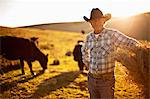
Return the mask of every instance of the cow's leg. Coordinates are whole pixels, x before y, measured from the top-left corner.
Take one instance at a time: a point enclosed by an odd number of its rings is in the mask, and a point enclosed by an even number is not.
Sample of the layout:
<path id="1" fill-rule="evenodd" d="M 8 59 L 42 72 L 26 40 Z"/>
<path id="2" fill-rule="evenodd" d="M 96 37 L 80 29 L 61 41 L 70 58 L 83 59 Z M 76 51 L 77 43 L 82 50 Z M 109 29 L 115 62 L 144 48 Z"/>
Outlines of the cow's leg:
<path id="1" fill-rule="evenodd" d="M 31 62 L 27 62 L 29 66 L 31 74 L 34 75 L 37 75 L 35 74 L 34 73 L 32 69 L 32 63 Z"/>
<path id="2" fill-rule="evenodd" d="M 20 59 L 21 69 L 23 76 L 25 74 L 24 69 L 24 64 L 23 59 Z"/>

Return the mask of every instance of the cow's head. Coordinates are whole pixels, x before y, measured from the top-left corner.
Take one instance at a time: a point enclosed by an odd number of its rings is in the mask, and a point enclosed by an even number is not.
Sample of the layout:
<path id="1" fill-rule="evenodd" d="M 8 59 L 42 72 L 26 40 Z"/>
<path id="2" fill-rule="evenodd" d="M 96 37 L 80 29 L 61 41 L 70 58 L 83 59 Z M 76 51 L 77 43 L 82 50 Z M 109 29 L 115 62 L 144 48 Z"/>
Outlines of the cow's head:
<path id="1" fill-rule="evenodd" d="M 43 55 L 45 56 L 43 57 L 41 62 L 40 63 L 43 69 L 44 72 L 47 68 L 48 58 L 48 53 L 47 55 Z"/>

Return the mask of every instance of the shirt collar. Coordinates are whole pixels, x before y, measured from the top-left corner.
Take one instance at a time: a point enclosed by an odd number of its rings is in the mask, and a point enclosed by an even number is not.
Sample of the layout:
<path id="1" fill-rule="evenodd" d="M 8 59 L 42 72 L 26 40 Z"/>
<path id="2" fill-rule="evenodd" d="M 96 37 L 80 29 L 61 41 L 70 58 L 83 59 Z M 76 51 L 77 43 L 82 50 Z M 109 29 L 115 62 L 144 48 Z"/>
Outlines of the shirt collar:
<path id="1" fill-rule="evenodd" d="M 105 34 L 106 30 L 106 28 L 105 28 L 99 33 L 98 37 L 101 36 L 103 36 Z M 94 38 L 95 38 L 95 36 L 94 32 L 90 34 L 92 35 L 91 36 Z"/>

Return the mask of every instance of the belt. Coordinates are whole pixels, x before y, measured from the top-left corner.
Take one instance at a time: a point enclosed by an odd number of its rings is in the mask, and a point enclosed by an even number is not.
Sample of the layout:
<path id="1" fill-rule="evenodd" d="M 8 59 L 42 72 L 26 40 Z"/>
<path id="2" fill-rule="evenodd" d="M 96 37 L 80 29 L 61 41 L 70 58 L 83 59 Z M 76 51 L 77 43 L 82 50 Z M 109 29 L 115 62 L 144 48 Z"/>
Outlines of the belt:
<path id="1" fill-rule="evenodd" d="M 100 78 L 98 79 L 103 78 L 109 78 L 114 76 L 114 72 L 112 72 L 101 74 L 93 74 L 89 72 L 88 74 L 90 74 L 88 75 L 94 78 Z"/>

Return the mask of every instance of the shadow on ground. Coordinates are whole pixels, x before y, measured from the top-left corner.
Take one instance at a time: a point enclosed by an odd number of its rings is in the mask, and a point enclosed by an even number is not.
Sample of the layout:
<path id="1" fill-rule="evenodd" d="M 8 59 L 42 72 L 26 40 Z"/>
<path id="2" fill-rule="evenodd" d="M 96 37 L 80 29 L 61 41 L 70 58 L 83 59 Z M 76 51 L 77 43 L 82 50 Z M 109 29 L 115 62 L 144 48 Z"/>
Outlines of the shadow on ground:
<path id="1" fill-rule="evenodd" d="M 2 93 L 13 88 L 13 87 L 17 86 L 18 83 L 23 83 L 28 82 L 28 81 L 41 75 L 45 72 L 42 71 L 38 71 L 36 75 L 35 76 L 29 75 L 23 75 L 19 74 L 13 77 L 19 77 L 19 80 L 14 80 L 10 82 L 11 81 L 7 81 L 7 80 L 11 80 L 13 78 L 11 78 L 0 80 L 1 81 L 0 84 L 0 93 Z"/>
<path id="2" fill-rule="evenodd" d="M 80 73 L 79 71 L 72 71 L 70 72 L 64 72 L 59 75 L 53 77 L 45 80 L 38 86 L 37 85 L 38 89 L 34 92 L 36 93 L 33 93 L 31 97 L 34 98 L 40 98 L 48 95 L 53 91 L 54 91 L 58 89 L 66 86 L 72 82 L 77 78 Z"/>
<path id="3" fill-rule="evenodd" d="M 18 64 L 14 65 L 5 66 L 1 65 L 0 74 L 2 74 L 3 76 L 3 74 L 13 70 L 16 70 L 21 69 L 20 65 Z"/>

